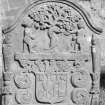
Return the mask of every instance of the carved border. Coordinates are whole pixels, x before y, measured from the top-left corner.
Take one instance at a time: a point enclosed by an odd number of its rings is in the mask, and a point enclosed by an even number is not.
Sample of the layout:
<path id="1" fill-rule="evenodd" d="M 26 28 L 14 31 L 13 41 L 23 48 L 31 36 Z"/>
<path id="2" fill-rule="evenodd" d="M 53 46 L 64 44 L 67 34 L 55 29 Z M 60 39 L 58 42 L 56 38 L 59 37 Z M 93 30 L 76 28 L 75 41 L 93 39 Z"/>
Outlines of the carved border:
<path id="1" fill-rule="evenodd" d="M 12 25 L 8 27 L 3 29 L 2 32 L 5 34 L 10 32 L 16 28 L 17 26 L 21 21 L 21 17 L 24 17 L 27 12 L 35 6 L 43 3 L 50 2 L 56 2 L 65 4 L 75 9 L 83 18 L 85 22 L 91 31 L 92 31 L 97 34 L 100 34 L 104 31 L 102 29 L 98 27 L 93 23 L 89 14 L 79 5 L 75 2 L 71 0 L 38 0 L 36 1 L 25 8 L 25 10 L 23 10 L 19 17 L 17 17 L 16 21 L 15 21 L 13 25 L 12 23 Z"/>

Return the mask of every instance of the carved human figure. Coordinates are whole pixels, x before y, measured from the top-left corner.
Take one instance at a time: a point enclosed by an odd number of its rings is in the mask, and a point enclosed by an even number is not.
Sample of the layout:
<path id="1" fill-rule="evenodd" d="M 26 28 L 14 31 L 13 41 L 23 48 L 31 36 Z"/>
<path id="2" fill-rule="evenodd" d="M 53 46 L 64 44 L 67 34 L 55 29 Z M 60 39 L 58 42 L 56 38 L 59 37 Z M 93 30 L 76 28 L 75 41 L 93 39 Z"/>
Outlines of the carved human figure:
<path id="1" fill-rule="evenodd" d="M 36 30 L 36 29 L 31 27 L 30 29 L 30 27 L 26 27 L 25 30 L 25 34 L 24 41 L 27 45 L 28 46 L 29 52 L 37 52 L 41 50 L 48 50 L 49 48 L 49 43 L 50 43 L 49 39 L 47 35 L 47 32 L 46 31 L 42 31 Z"/>

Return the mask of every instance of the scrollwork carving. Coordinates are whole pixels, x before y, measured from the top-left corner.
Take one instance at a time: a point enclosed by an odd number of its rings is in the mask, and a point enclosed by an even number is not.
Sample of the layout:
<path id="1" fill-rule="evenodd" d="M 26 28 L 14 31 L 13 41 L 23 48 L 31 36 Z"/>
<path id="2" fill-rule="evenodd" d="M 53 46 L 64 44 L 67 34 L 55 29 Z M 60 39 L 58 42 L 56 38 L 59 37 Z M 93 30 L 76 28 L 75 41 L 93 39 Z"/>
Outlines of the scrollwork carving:
<path id="1" fill-rule="evenodd" d="M 90 105 L 89 102 L 89 93 L 86 89 L 82 88 L 77 88 L 73 90 L 72 93 L 72 100 L 75 104 L 80 105 Z"/>
<path id="2" fill-rule="evenodd" d="M 15 81 L 15 83 L 18 88 L 25 89 L 29 88 L 31 84 L 31 81 L 28 75 L 26 74 L 22 74 L 20 75 L 16 75 L 14 79 Z"/>
<path id="3" fill-rule="evenodd" d="M 56 64 L 60 72 L 68 72 L 72 71 L 73 68 L 74 70 L 73 66 L 73 62 L 71 61 L 62 61 L 58 60 L 57 62 L 56 60 Z"/>
<path id="4" fill-rule="evenodd" d="M 17 103 L 22 104 L 30 104 L 32 101 L 32 94 L 27 90 L 23 91 L 25 90 L 21 91 L 17 91 L 16 95 L 15 95 Z"/>
<path id="5" fill-rule="evenodd" d="M 90 89 L 92 84 L 92 81 L 90 76 L 89 73 L 84 70 L 80 70 L 75 72 L 72 74 L 71 80 L 73 85 L 74 86 L 80 88 L 85 88 Z"/>

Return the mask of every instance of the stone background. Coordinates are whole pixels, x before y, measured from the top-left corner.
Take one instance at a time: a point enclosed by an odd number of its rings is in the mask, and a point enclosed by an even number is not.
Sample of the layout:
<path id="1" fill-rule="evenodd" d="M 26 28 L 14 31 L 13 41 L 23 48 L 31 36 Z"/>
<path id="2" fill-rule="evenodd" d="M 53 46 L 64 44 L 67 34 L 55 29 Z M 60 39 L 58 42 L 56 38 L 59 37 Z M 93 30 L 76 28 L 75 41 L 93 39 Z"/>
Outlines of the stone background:
<path id="1" fill-rule="evenodd" d="M 105 0 L 72 0 L 78 2 L 86 11 L 90 13 L 90 14 L 93 19 L 94 23 L 98 26 L 103 28 L 103 34 L 101 38 L 101 50 L 102 48 L 101 53 L 102 57 L 101 62 L 102 69 L 101 70 L 101 94 L 102 92 L 101 96 L 102 101 L 101 105 L 105 105 L 104 100 L 105 102 L 105 90 L 104 92 L 105 86 Z M 20 14 L 25 7 L 35 1 L 36 0 L 0 0 L 0 20 L 1 18 L 0 24 L 1 28 L 0 29 L 10 26 L 16 19 Z M 0 59 L 1 57 L 0 64 L 0 77 L 1 77 L 2 71 L 2 40 L 3 38 L 0 31 Z M 2 77 L 0 80 L 0 91 L 1 89 L 2 79 Z M 1 94 L 1 90 L 0 92 Z"/>

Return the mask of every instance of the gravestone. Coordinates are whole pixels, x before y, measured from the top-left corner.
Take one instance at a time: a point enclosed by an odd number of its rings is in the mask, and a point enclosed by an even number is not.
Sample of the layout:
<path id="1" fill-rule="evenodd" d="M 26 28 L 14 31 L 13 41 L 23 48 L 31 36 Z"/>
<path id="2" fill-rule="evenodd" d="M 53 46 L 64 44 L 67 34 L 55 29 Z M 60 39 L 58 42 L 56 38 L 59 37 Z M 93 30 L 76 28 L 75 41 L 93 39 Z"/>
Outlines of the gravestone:
<path id="1" fill-rule="evenodd" d="M 13 25 L 3 30 L 3 35 L 4 33 L 5 38 L 3 42 L 3 60 L 4 64 L 3 77 L 2 102 L 3 105 L 47 105 L 51 104 L 62 105 L 99 105 L 100 83 L 100 44 L 99 37 L 101 37 L 102 29 L 96 27 L 90 18 L 89 14 L 85 13 L 87 12 L 77 4 L 71 1 L 63 0 L 38 0 L 32 4 L 27 7 Z"/>

